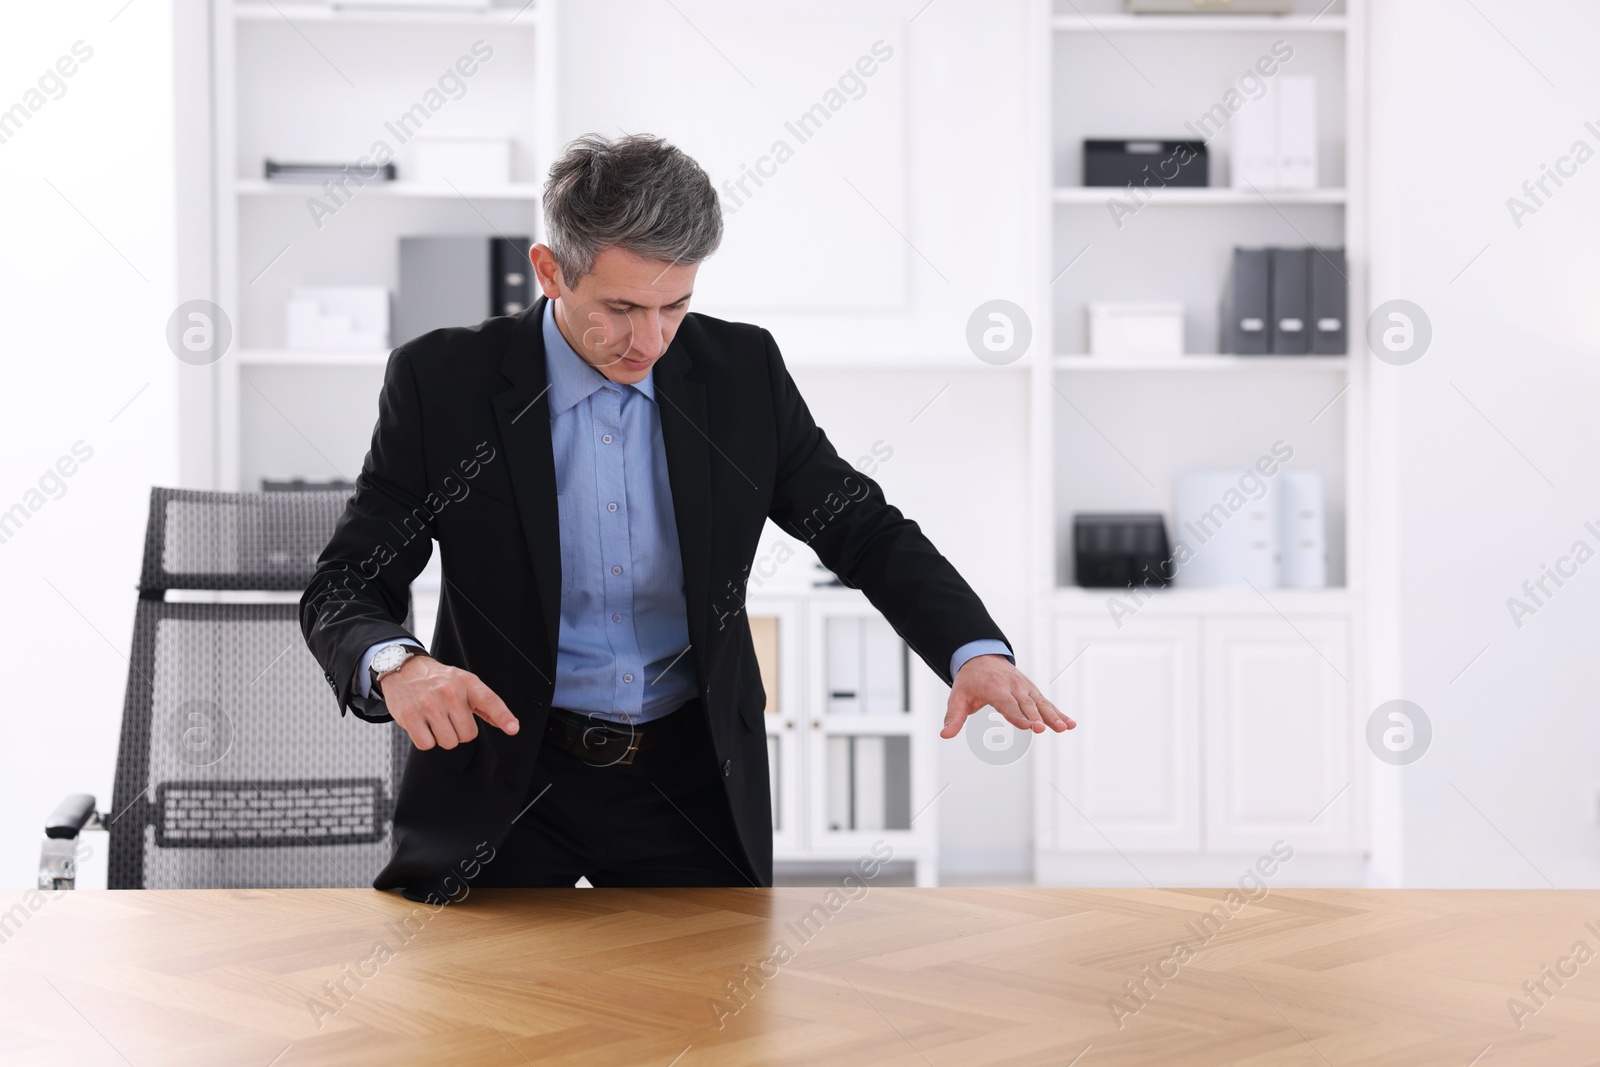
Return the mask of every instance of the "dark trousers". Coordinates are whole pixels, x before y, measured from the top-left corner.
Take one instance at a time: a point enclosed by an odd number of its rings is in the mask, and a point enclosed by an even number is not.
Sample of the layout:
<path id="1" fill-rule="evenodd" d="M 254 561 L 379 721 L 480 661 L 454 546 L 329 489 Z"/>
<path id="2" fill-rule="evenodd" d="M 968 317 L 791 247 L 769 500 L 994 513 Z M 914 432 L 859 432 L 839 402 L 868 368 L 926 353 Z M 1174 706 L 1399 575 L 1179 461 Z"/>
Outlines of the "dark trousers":
<path id="1" fill-rule="evenodd" d="M 544 740 L 524 808 L 490 862 L 485 864 L 475 884 L 485 887 L 572 887 L 582 875 L 595 887 L 722 886 L 753 884 L 736 863 L 741 853 L 702 705 L 697 698 L 661 717 L 640 724 L 636 729 L 663 737 L 663 742 L 635 754 L 632 763 L 590 761 Z"/>

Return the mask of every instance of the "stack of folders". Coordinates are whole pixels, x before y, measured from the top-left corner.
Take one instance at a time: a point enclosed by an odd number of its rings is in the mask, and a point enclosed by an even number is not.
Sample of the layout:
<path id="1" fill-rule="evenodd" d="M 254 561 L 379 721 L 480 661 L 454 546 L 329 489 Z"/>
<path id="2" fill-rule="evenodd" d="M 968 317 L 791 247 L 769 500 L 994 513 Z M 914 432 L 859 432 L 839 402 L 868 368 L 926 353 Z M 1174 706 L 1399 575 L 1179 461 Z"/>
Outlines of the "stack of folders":
<path id="1" fill-rule="evenodd" d="M 1241 355 L 1344 355 L 1347 347 L 1347 272 L 1343 248 L 1235 248 L 1221 310 L 1221 352 Z"/>
<path id="2" fill-rule="evenodd" d="M 827 740 L 827 825 L 831 831 L 910 829 L 910 787 L 909 736 L 833 735 Z"/>
<path id="3" fill-rule="evenodd" d="M 839 616 L 825 619 L 826 710 L 828 714 L 895 714 L 908 712 L 909 651 L 907 647 L 888 622 L 878 617 L 863 618 Z"/>
<path id="4" fill-rule="evenodd" d="M 1283 587 L 1321 588 L 1327 584 L 1325 530 L 1322 477 L 1315 471 L 1283 471 L 1277 477 L 1274 493 L 1279 530 L 1279 582 Z"/>
<path id="5" fill-rule="evenodd" d="M 1174 583 L 1181 587 L 1251 585 L 1313 588 L 1327 585 L 1323 482 L 1319 472 L 1281 470 L 1269 479 L 1257 481 L 1265 490 L 1251 499 L 1241 492 L 1238 471 L 1209 471 L 1184 474 L 1178 478 L 1175 506 L 1175 538 L 1189 548 L 1178 565 Z"/>
<path id="6" fill-rule="evenodd" d="M 1232 119 L 1232 187 L 1258 191 L 1315 189 L 1318 178 L 1318 139 L 1316 79 L 1312 76 L 1283 74 L 1270 81 L 1263 97 L 1245 102 Z"/>

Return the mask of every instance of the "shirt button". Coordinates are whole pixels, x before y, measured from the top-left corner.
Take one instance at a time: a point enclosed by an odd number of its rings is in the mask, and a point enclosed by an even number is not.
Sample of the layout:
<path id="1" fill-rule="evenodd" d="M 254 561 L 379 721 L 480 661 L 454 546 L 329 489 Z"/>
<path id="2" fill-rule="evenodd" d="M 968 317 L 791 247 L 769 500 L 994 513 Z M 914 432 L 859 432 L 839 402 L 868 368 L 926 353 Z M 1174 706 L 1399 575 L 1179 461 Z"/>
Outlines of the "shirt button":
<path id="1" fill-rule="evenodd" d="M 620 575 L 622 571 L 621 567 L 614 565 L 611 569 L 611 573 L 614 575 Z"/>
<path id="2" fill-rule="evenodd" d="M 626 683 L 632 683 L 634 679 L 633 674 L 629 673 L 625 673 L 623 676 L 623 681 Z"/>
<path id="3" fill-rule="evenodd" d="M 607 503 L 607 510 L 611 512 L 616 512 L 618 508 L 617 503 L 613 502 Z"/>
<path id="4" fill-rule="evenodd" d="M 603 442 L 604 443 L 608 444 L 612 443 L 613 439 L 612 435 L 606 434 L 601 437 Z"/>
<path id="5" fill-rule="evenodd" d="M 724 761 L 723 768 L 724 777 L 727 777 L 731 775 L 731 759 Z"/>
<path id="6" fill-rule="evenodd" d="M 614 613 L 611 617 L 612 622 L 619 622 L 622 620 L 622 616 L 618 613 Z"/>

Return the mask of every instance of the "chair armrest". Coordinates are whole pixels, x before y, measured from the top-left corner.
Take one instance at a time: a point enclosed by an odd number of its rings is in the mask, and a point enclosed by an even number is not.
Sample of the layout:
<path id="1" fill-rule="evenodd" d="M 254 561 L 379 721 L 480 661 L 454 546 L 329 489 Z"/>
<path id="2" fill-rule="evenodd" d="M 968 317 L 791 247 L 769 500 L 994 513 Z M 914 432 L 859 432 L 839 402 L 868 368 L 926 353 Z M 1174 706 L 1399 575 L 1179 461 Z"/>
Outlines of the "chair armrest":
<path id="1" fill-rule="evenodd" d="M 95 813 L 95 796 L 88 794 L 74 794 L 65 798 L 46 820 L 45 836 L 52 839 L 75 839 L 80 831 L 87 827 L 92 829 L 91 819 L 97 824 Z"/>

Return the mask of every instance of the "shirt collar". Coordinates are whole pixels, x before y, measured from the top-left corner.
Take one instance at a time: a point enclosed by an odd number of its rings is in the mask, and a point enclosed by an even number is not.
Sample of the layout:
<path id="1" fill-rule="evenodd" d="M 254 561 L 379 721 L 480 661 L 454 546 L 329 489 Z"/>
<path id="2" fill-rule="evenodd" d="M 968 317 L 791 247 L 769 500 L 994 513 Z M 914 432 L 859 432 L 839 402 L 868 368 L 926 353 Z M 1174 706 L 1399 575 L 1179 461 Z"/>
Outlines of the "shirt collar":
<path id="1" fill-rule="evenodd" d="M 554 319 L 554 300 L 547 300 L 542 323 L 542 332 L 545 349 L 551 416 L 558 415 L 573 407 L 597 390 L 613 383 L 576 353 L 562 334 Z M 643 380 L 629 387 L 654 401 L 653 368 Z"/>

